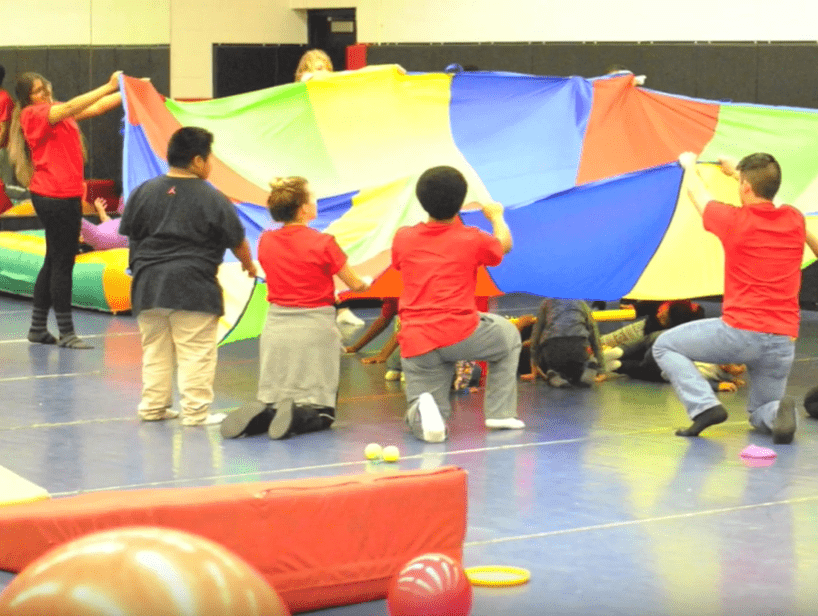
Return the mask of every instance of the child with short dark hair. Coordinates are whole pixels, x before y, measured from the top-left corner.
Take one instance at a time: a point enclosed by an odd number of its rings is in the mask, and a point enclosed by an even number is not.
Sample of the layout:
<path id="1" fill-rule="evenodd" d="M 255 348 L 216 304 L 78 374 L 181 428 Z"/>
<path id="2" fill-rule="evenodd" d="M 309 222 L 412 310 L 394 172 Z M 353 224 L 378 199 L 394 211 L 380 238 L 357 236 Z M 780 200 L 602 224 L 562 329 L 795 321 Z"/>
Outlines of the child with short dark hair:
<path id="1" fill-rule="evenodd" d="M 129 264 L 132 274 L 131 297 L 142 340 L 142 397 L 137 411 L 142 421 L 157 421 L 175 418 L 180 412 L 171 409 L 174 364 L 177 368 L 182 410 L 182 425 L 204 426 L 217 424 L 224 418 L 223 414 L 209 412 L 214 396 L 213 386 L 216 374 L 218 341 L 217 332 L 219 317 L 224 314 L 223 292 L 216 275 L 228 248 L 232 251 L 250 277 L 255 278 L 256 270 L 242 224 L 231 201 L 206 181 L 210 174 L 213 134 L 200 127 L 181 127 L 171 137 L 167 149 L 168 173 L 142 183 L 131 193 L 120 224 L 119 232 L 129 238 Z"/>
<path id="2" fill-rule="evenodd" d="M 493 235 L 463 224 L 458 215 L 467 194 L 467 181 L 456 168 L 442 166 L 429 169 L 417 180 L 416 193 L 422 207 L 429 215 L 429 221 L 398 230 L 392 244 L 392 265 L 403 274 L 403 287 L 399 311 L 401 322 L 399 335 L 408 406 L 406 420 L 416 437 L 427 442 L 443 442 L 446 438 L 446 421 L 452 412 L 449 399 L 454 365 L 459 360 L 483 360 L 489 364 L 484 410 L 486 426 L 491 429 L 520 429 L 525 427 L 516 414 L 517 396 L 516 371 L 521 345 L 519 332 L 508 320 L 498 315 L 478 312 L 475 301 L 476 273 L 481 265 L 496 266 L 512 248 L 512 237 L 503 217 L 503 206 L 497 202 L 482 205 L 482 211 L 493 227 Z"/>

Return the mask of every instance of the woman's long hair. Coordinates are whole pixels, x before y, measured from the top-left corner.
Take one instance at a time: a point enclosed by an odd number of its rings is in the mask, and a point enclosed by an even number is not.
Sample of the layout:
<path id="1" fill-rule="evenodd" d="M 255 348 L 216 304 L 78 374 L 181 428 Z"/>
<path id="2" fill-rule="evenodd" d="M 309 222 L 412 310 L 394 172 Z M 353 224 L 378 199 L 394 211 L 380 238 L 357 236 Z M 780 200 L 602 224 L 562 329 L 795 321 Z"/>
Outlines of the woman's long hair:
<path id="1" fill-rule="evenodd" d="M 28 188 L 34 172 L 34 168 L 29 147 L 24 137 L 20 122 L 21 110 L 31 104 L 31 92 L 37 79 L 42 81 L 44 85 L 50 89 L 51 85 L 50 81 L 38 73 L 32 72 L 24 72 L 18 77 L 15 90 L 19 102 L 15 107 L 10 125 L 8 149 L 9 159 L 12 164 L 17 181 L 22 186 Z M 82 152 L 84 162 L 88 159 L 86 142 L 83 133 L 79 130 Z"/>
<path id="2" fill-rule="evenodd" d="M 21 186 L 28 188 L 33 175 L 34 169 L 30 151 L 23 135 L 20 123 L 20 115 L 21 109 L 18 104 L 14 109 L 9 129 L 8 155 L 17 181 Z"/>
<path id="3" fill-rule="evenodd" d="M 24 72 L 18 76 L 15 88 L 18 103 L 15 107 L 10 125 L 9 132 L 8 154 L 17 180 L 21 185 L 27 188 L 30 184 L 34 169 L 29 148 L 25 140 L 20 123 L 20 111 L 31 104 L 31 93 L 35 80 L 41 80 L 45 85 L 50 83 L 41 75 L 34 72 Z"/>

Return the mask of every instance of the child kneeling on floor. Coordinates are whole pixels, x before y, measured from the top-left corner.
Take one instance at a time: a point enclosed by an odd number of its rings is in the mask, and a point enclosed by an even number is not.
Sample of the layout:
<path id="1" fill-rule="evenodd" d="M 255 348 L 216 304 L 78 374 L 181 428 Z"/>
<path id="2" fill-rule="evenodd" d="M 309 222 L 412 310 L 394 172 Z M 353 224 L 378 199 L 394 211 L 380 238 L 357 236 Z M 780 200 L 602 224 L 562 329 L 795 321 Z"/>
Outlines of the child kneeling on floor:
<path id="1" fill-rule="evenodd" d="M 443 442 L 446 438 L 446 421 L 451 414 L 450 395 L 454 365 L 459 360 L 484 360 L 488 365 L 484 410 L 486 427 L 493 429 L 522 429 L 525 424 L 516 416 L 517 394 L 516 372 L 521 345 L 520 336 L 515 326 L 502 316 L 478 312 L 475 299 L 478 266 L 496 266 L 512 248 L 512 237 L 503 217 L 503 206 L 497 202 L 481 205 L 483 213 L 493 226 L 493 235 L 463 224 L 458 215 L 467 194 L 467 184 L 463 174 L 451 167 L 443 166 L 429 169 L 420 176 L 415 194 L 429 217 L 428 221 L 397 230 L 392 247 L 392 265 L 402 274 L 403 288 L 399 308 L 401 323 L 399 337 L 408 406 L 406 420 L 416 437 L 427 442 Z"/>
<path id="2" fill-rule="evenodd" d="M 267 432 L 274 439 L 329 428 L 334 421 L 340 371 L 341 337 L 336 324 L 334 274 L 354 291 L 361 292 L 370 286 L 347 264 L 347 257 L 332 235 L 320 232 L 307 226 L 317 215 L 316 199 L 305 178 L 289 177 L 273 180 L 267 205 L 273 219 L 284 224 L 281 228 L 264 232 L 259 240 L 258 259 L 266 275 L 270 305 L 265 325 L 260 338 L 260 374 L 256 401 L 229 414 L 222 424 L 221 432 L 224 437 L 231 438 Z"/>
<path id="3" fill-rule="evenodd" d="M 546 298 L 542 303 L 531 336 L 531 373 L 523 380 L 536 380 L 538 376 L 544 378 L 551 387 L 589 387 L 594 383 L 597 375 L 603 371 L 604 363 L 597 326 L 589 306 L 584 300 Z"/>

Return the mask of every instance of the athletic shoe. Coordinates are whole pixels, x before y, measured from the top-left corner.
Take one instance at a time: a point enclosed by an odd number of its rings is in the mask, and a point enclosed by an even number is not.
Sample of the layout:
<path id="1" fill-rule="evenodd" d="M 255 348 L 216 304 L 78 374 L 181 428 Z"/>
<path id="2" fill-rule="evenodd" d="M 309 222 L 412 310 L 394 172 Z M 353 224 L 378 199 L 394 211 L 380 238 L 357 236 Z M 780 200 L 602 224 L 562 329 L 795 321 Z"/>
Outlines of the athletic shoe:
<path id="1" fill-rule="evenodd" d="M 446 440 L 446 427 L 437 405 L 430 393 L 424 392 L 418 398 L 409 408 L 406 416 L 406 420 L 416 438 L 420 440 L 432 443 L 438 443 Z"/>
<path id="2" fill-rule="evenodd" d="M 159 414 L 145 415 L 140 415 L 140 419 L 147 422 L 174 419 L 178 417 L 180 413 L 178 411 L 170 409 L 165 409 L 163 413 Z"/>
<path id="3" fill-rule="evenodd" d="M 236 438 L 242 436 L 252 436 L 267 432 L 275 413 L 275 408 L 272 404 L 268 404 L 258 401 L 254 401 L 228 414 L 220 426 L 220 431 L 223 438 Z"/>
<path id="4" fill-rule="evenodd" d="M 485 420 L 485 426 L 490 429 L 521 429 L 525 428 L 525 423 L 517 417 L 510 417 L 508 418 L 491 418 Z"/>
<path id="5" fill-rule="evenodd" d="M 181 424 L 184 426 L 192 427 L 199 426 L 210 426 L 219 424 L 228 416 L 224 413 L 213 413 L 200 420 L 194 420 L 189 418 L 183 417 Z"/>
<path id="6" fill-rule="evenodd" d="M 352 325 L 357 326 L 361 326 L 365 324 L 365 321 L 356 316 L 349 308 L 344 308 L 339 310 L 336 316 L 336 322 L 342 324 Z"/>
<path id="7" fill-rule="evenodd" d="M 402 379 L 402 371 L 398 370 L 387 370 L 384 376 L 384 380 L 389 381 L 397 381 Z"/>
<path id="8" fill-rule="evenodd" d="M 818 387 L 814 387 L 805 396 L 803 403 L 808 416 L 818 419 Z"/>
<path id="9" fill-rule="evenodd" d="M 268 428 L 268 436 L 272 439 L 277 440 L 285 438 L 288 436 L 292 428 L 294 419 L 293 408 L 294 402 L 290 399 L 286 399 L 275 404 L 276 410 L 275 414 Z"/>
<path id="10" fill-rule="evenodd" d="M 571 388 L 571 383 L 563 377 L 557 373 L 551 370 L 546 373 L 546 381 L 551 387 L 558 388 Z"/>

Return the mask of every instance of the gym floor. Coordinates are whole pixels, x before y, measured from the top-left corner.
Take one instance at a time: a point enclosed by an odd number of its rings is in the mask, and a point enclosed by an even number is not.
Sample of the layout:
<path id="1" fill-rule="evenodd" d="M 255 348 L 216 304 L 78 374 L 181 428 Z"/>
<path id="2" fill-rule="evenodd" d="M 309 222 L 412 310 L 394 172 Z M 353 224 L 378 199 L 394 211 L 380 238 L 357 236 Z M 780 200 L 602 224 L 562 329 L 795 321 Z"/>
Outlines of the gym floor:
<path id="1" fill-rule="evenodd" d="M 763 615 L 818 614 L 818 421 L 805 418 L 800 402 L 818 373 L 818 315 L 806 311 L 787 392 L 799 401 L 799 429 L 792 445 L 773 445 L 770 437 L 751 430 L 744 409 L 746 392 L 719 394 L 731 418 L 694 439 L 677 438 L 672 430 L 689 422 L 670 386 L 615 379 L 586 390 L 556 390 L 543 383 L 520 383 L 518 412 L 528 425 L 524 431 L 486 432 L 482 420 L 482 392 L 457 394 L 448 442 L 432 445 L 415 440 L 402 423 L 405 404 L 400 384 L 383 380 L 383 365 L 361 365 L 358 356 L 343 356 L 337 424 L 333 430 L 275 442 L 265 436 L 223 441 L 217 427 L 184 428 L 176 421 L 140 424 L 135 415 L 140 393 L 140 343 L 134 317 L 75 310 L 76 331 L 97 346 L 88 352 L 27 343 L 31 301 L 0 294 L 0 385 L 4 402 L 0 416 L 0 465 L 48 490 L 54 498 L 90 491 L 191 486 L 389 471 L 394 465 L 366 463 L 362 450 L 368 442 L 399 445 L 402 457 L 396 468 L 414 469 L 456 464 L 469 472 L 468 530 L 464 550 L 464 567 L 499 563 L 529 568 L 532 581 L 512 589 L 475 588 L 473 615 L 708 614 Z M 220 348 L 214 411 L 233 409 L 253 398 L 257 377 L 257 341 L 251 340 Z M 511 295 L 497 299 L 494 310 L 509 316 L 536 312 L 538 297 Z M 750 443 L 772 448 L 779 454 L 773 465 L 748 467 L 738 454 Z M 386 614 L 385 601 L 322 610 L 321 614 L 368 616 Z M 376 308 L 354 310 L 369 323 L 379 314 Z M 351 341 L 363 330 L 344 327 L 345 340 Z M 718 316 L 719 304 L 707 303 L 707 316 Z M 0 571 L 0 589 L 14 576 Z M 384 334 L 369 347 L 374 353 L 384 340 Z"/>

